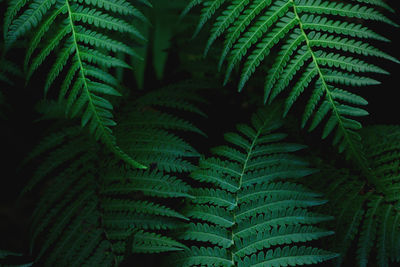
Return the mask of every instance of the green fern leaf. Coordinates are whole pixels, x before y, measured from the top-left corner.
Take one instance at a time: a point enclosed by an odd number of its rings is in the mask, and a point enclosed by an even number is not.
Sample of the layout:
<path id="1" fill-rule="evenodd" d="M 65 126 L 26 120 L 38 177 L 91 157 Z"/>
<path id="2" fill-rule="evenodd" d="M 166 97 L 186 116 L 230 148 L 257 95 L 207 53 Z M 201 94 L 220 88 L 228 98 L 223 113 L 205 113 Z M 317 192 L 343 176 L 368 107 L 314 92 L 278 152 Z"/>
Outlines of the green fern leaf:
<path id="1" fill-rule="evenodd" d="M 331 219 L 330 217 L 309 212 L 308 208 L 326 203 L 319 195 L 299 185 L 280 181 L 290 178 L 301 178 L 314 172 L 305 161 L 290 154 L 305 148 L 303 146 L 282 141 L 287 135 L 277 132 L 282 125 L 276 115 L 278 108 L 274 110 L 261 110 L 253 116 L 251 125 L 237 125 L 238 133 L 225 133 L 225 140 L 231 144 L 225 147 L 220 147 L 215 150 L 220 158 L 201 159 L 198 170 L 193 171 L 191 177 L 200 182 L 200 187 L 192 189 L 194 198 L 183 213 L 195 222 L 190 224 L 188 228 L 178 232 L 180 238 L 197 244 L 188 250 L 173 257 L 172 262 L 180 266 L 195 266 L 199 265 L 212 266 L 258 266 L 284 266 L 289 262 L 293 265 L 311 264 L 328 260 L 338 255 L 309 247 L 297 248 L 296 243 L 309 241 L 332 235 L 332 231 L 321 230 L 313 225 L 319 222 Z M 269 248 L 266 258 L 262 252 Z M 280 245 L 287 245 L 281 252 Z"/>
<path id="2" fill-rule="evenodd" d="M 361 231 L 360 239 L 358 248 L 357 253 L 357 257 L 359 266 L 367 266 L 368 258 L 370 251 L 375 239 L 376 231 L 376 221 L 373 219 L 379 207 L 380 203 L 382 199 L 377 199 L 371 201 L 368 209 L 366 215 L 366 220 Z"/>
<path id="3" fill-rule="evenodd" d="M 41 162 L 34 177 L 25 188 L 26 192 L 45 180 L 49 185 L 44 188 L 43 194 L 32 217 L 31 253 L 35 258 L 35 263 L 47 266 L 83 266 L 87 264 L 93 266 L 114 266 L 120 264 L 126 256 L 138 253 L 157 253 L 189 250 L 172 236 L 171 230 L 181 228 L 188 221 L 188 217 L 180 213 L 173 204 L 187 198 L 194 199 L 189 191 L 190 187 L 180 178 L 186 176 L 185 172 L 194 168 L 189 162 L 199 157 L 199 153 L 176 134 L 189 123 L 178 116 L 181 106 L 170 109 L 169 118 L 173 123 L 166 121 L 162 124 L 150 120 L 159 104 L 159 97 L 166 94 L 172 96 L 179 90 L 172 88 L 154 91 L 150 94 L 155 96 L 153 104 L 148 96 L 143 97 L 147 104 L 146 109 L 139 105 L 127 106 L 127 115 L 116 128 L 116 135 L 121 138 L 123 149 L 141 161 L 153 166 L 153 170 L 138 170 L 111 156 L 86 135 L 81 127 L 74 127 L 48 137 L 32 153 L 26 160 L 32 160 L 37 157 Z M 189 88 L 185 90 L 187 96 L 178 94 L 176 98 L 188 105 L 193 102 L 199 103 L 204 101 Z M 94 81 L 89 85 L 97 87 L 94 91 L 110 94 L 116 93 L 113 88 Z M 175 97 L 163 102 L 167 107 L 174 107 Z M 203 113 L 194 105 L 191 109 L 196 114 Z M 195 126 L 191 125 L 192 132 L 200 132 Z M 132 126 L 132 117 L 137 119 Z M 167 114 L 158 110 L 158 114 Z M 139 96 L 135 101 L 141 101 Z"/>
<path id="4" fill-rule="evenodd" d="M 107 95 L 120 96 L 117 91 L 118 85 L 113 77 L 97 67 L 107 68 L 116 66 L 127 67 L 126 63 L 116 59 L 111 54 L 118 51 L 135 56 L 135 51 L 130 46 L 107 35 L 107 30 L 129 34 L 133 39 L 144 40 L 143 36 L 132 23 L 127 22 L 127 16 L 146 20 L 142 13 L 129 3 L 123 0 L 113 1 L 104 0 L 96 1 L 70 1 L 36 0 L 31 2 L 21 1 L 12 1 L 7 10 L 4 29 L 6 48 L 10 49 L 16 40 L 35 28 L 39 26 L 28 48 L 24 65 L 27 72 L 27 81 L 31 78 L 33 74 L 42 65 L 49 60 L 49 55 L 55 52 L 57 57 L 48 74 L 44 88 L 45 96 L 55 80 L 60 79 L 64 69 L 69 68 L 60 89 L 60 99 L 67 98 L 66 114 L 71 117 L 80 116 L 82 120 L 82 126 L 87 125 L 96 140 L 100 140 L 123 160 L 138 168 L 146 167 L 134 160 L 117 146 L 111 127 L 116 125 L 113 119 L 112 112 L 113 106 L 102 96 Z M 44 46 L 40 45 L 42 40 L 48 40 Z M 102 83 L 97 83 L 93 79 L 98 80 Z M 106 34 L 101 33 L 104 28 Z M 57 51 L 58 46 L 63 48 Z M 112 60 L 107 62 L 107 58 Z"/>
<path id="5" fill-rule="evenodd" d="M 380 266 L 390 266 L 398 260 L 398 244 L 397 239 L 399 235 L 399 216 L 396 208 L 399 202 L 398 191 L 399 179 L 398 170 L 398 160 L 400 155 L 398 151 L 400 136 L 399 126 L 371 126 L 361 131 L 363 147 L 367 156 L 368 164 L 376 179 L 370 181 L 354 167 L 343 168 L 322 164 L 322 173 L 316 173 L 309 183 L 317 185 L 314 189 L 323 192 L 329 200 L 328 212 L 335 216 L 335 224 L 336 234 L 332 241 L 332 247 L 342 255 L 337 259 L 335 266 L 347 265 L 352 259 L 350 252 L 351 247 L 357 247 L 357 265 L 364 266 L 375 263 Z M 361 103 L 365 101 L 361 98 L 356 98 Z M 338 91 L 341 95 L 344 91 Z"/>
<path id="6" fill-rule="evenodd" d="M 388 239 L 388 234 L 390 234 L 389 227 L 389 218 L 391 214 L 393 206 L 391 205 L 386 205 L 385 209 L 381 216 L 381 227 L 379 228 L 379 232 L 377 233 L 378 239 L 377 237 L 378 241 L 377 248 L 378 246 L 377 261 L 379 265 L 380 266 L 389 266 L 388 262 L 387 251 Z"/>
<path id="7" fill-rule="evenodd" d="M 240 66 L 240 79 L 238 83 L 238 91 L 242 90 L 256 70 L 260 69 L 265 58 L 271 58 L 274 62 L 268 70 L 264 91 L 264 101 L 270 103 L 290 86 L 290 91 L 283 114 L 287 115 L 294 104 L 308 90 L 312 92 L 303 115 L 302 124 L 305 128 L 310 120 L 309 130 L 312 130 L 324 122 L 324 117 L 328 117 L 323 133 L 323 138 L 334 132 L 335 143 L 340 152 L 345 151 L 347 158 L 352 158 L 369 177 L 370 181 L 374 179 L 367 166 L 366 158 L 363 154 L 357 130 L 361 125 L 351 117 L 368 114 L 355 107 L 351 112 L 343 110 L 342 101 L 346 101 L 336 94 L 337 90 L 344 91 L 343 85 L 357 87 L 380 84 L 375 79 L 358 74 L 362 72 L 381 74 L 388 74 L 385 70 L 364 60 L 369 58 L 376 57 L 399 63 L 397 59 L 371 45 L 371 39 L 388 42 L 388 40 L 365 26 L 362 21 L 374 21 L 398 27 L 399 26 L 377 10 L 380 9 L 393 11 L 385 2 L 377 0 L 344 1 L 298 0 L 280 1 L 234 1 L 224 6 L 221 1 L 200 1 L 196 3 L 204 6 L 197 31 L 201 29 L 205 23 L 215 17 L 215 21 L 211 23 L 211 33 L 205 49 L 205 54 L 217 38 L 222 37 L 224 41 L 219 65 L 220 69 L 226 59 L 227 63 L 224 85 L 228 82 L 235 67 Z M 348 104 L 359 105 L 359 97 L 354 95 Z M 355 94 L 346 88 L 346 95 Z M 276 57 L 270 51 L 277 51 Z"/>

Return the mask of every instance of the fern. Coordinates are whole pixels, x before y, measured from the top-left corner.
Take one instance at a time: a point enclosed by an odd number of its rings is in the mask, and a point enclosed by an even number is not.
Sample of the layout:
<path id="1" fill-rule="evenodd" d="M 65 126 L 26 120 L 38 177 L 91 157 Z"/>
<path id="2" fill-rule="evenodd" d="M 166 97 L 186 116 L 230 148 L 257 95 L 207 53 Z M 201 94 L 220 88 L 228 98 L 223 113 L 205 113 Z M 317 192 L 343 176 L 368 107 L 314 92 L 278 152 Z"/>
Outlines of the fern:
<path id="1" fill-rule="evenodd" d="M 205 55 L 214 42 L 220 37 L 225 38 L 219 64 L 220 69 L 226 60 L 225 84 L 229 81 L 232 72 L 236 66 L 240 66 L 240 79 L 237 88 L 241 91 L 250 78 L 266 58 L 273 58 L 274 62 L 267 72 L 264 91 L 264 102 L 271 102 L 287 88 L 291 88 L 284 107 L 284 116 L 307 88 L 311 93 L 302 117 L 302 128 L 309 124 L 310 131 L 326 120 L 322 135 L 324 139 L 335 131 L 333 143 L 337 145 L 340 152 L 347 150 L 347 156 L 355 160 L 366 173 L 368 169 L 365 157 L 362 152 L 358 130 L 362 127 L 354 118 L 367 115 L 367 111 L 359 107 L 367 104 L 366 100 L 348 90 L 347 86 L 355 87 L 378 84 L 379 82 L 363 75 L 362 73 L 388 74 L 379 67 L 363 60 L 374 57 L 386 59 L 398 63 L 398 60 L 371 45 L 371 39 L 388 42 L 388 39 L 374 32 L 367 27 L 362 25 L 362 21 L 375 21 L 398 27 L 399 26 L 379 12 L 374 7 L 394 11 L 382 1 L 351 1 L 289 0 L 268 1 L 260 0 L 251 1 L 245 0 L 228 1 L 220 0 L 210 0 L 208 1 L 191 1 L 187 9 L 197 5 L 202 5 L 200 20 L 195 35 L 210 20 L 215 17 L 205 49 Z M 277 49 L 277 56 L 272 56 L 271 49 Z"/>
<path id="2" fill-rule="evenodd" d="M 135 253 L 155 253 L 184 250 L 185 246 L 170 236 L 169 231 L 180 226 L 189 219 L 176 210 L 173 203 L 178 203 L 183 199 L 192 197 L 189 193 L 189 187 L 179 176 L 193 169 L 191 159 L 198 157 L 198 153 L 173 132 L 183 129 L 192 132 L 200 132 L 196 127 L 170 113 L 157 110 L 165 106 L 176 112 L 192 103 L 192 109 L 201 112 L 193 104 L 202 100 L 189 89 L 183 91 L 176 88 L 154 91 L 137 99 L 139 104 L 132 109 L 127 109 L 125 113 L 127 117 L 122 119 L 115 132 L 120 138 L 122 147 L 141 161 L 154 167 L 147 170 L 138 170 L 127 164 L 123 164 L 103 152 L 97 144 L 85 135 L 80 127 L 74 127 L 48 136 L 31 154 L 29 158 L 44 158 L 38 168 L 36 174 L 27 186 L 26 191 L 47 180 L 47 185 L 34 213 L 32 221 L 31 246 L 36 263 L 41 263 L 47 266 L 115 266 L 122 262 L 126 256 Z M 155 114 L 163 117 L 162 121 L 151 121 Z M 164 95 L 169 95 L 171 99 L 160 101 Z"/>
<path id="3" fill-rule="evenodd" d="M 374 260 L 378 266 L 390 266 L 391 262 L 399 262 L 398 238 L 400 229 L 398 209 L 399 199 L 398 191 L 399 181 L 398 169 L 400 128 L 396 126 L 371 126 L 362 131 L 364 145 L 371 168 L 378 179 L 376 184 L 367 183 L 365 178 L 353 169 L 342 169 L 329 166 L 322 166 L 324 170 L 320 175 L 317 175 L 309 182 L 326 193 L 330 201 L 328 212 L 336 217 L 336 234 L 332 242 L 333 247 L 342 254 L 336 262 L 336 266 L 344 266 L 350 256 L 349 250 L 353 241 L 357 240 L 357 252 L 356 257 L 358 266 L 367 266 L 370 261 Z M 377 259 L 372 259 L 372 255 L 376 255 Z M 384 191 L 377 190 L 378 187 Z"/>
<path id="4" fill-rule="evenodd" d="M 53 100 L 43 100 L 37 107 L 44 115 L 35 124 L 46 137 L 25 159 L 20 179 L 28 179 L 19 203 L 31 207 L 31 199 L 36 201 L 30 221 L 29 253 L 12 253 L 19 240 L 10 232 L 4 240 L 12 240 L 8 249 L 0 251 L 0 266 L 117 266 L 144 261 L 146 265 L 191 266 L 290 266 L 312 264 L 320 265 L 395 266 L 400 260 L 399 172 L 400 126 L 374 126 L 363 129 L 357 117 L 365 116 L 367 101 L 351 88 L 379 84 L 376 78 L 389 73 L 374 62 L 376 58 L 399 63 L 397 59 L 379 49 L 379 42 L 391 42 L 388 38 L 373 30 L 370 25 L 398 26 L 385 16 L 394 10 L 383 0 L 231 0 L 177 0 L 150 4 L 149 0 L 10 0 L 4 19 L 3 36 L 8 53 L 3 53 L 0 63 L 0 118 L 6 127 L 2 132 L 6 138 L 5 154 L 20 152 L 40 131 L 29 133 L 29 140 L 16 140 L 22 135 L 8 136 L 23 128 L 7 104 L 20 101 L 21 81 L 36 81 L 45 73 L 44 94 Z M 324 147 L 300 158 L 296 155 L 307 146 L 288 142 L 282 126 L 285 122 L 290 133 L 298 123 L 312 131 L 321 126 L 322 138 L 331 137 L 336 147 L 354 162 L 345 162 Z M 212 122 L 222 123 L 254 111 L 260 104 L 271 103 L 285 93 L 284 105 L 262 108 L 246 123 L 224 136 L 228 144 L 214 148 L 207 156 L 200 154 L 208 149 L 202 138 L 216 130 Z M 225 69 L 225 84 L 238 84 L 239 91 L 250 84 L 247 97 L 204 90 L 217 87 L 220 74 L 214 71 L 215 65 Z M 210 110 L 228 114 L 204 122 L 204 128 L 197 128 L 196 118 L 206 117 L 202 105 Z M 200 13 L 194 37 L 209 25 L 205 44 L 191 40 L 193 20 Z M 288 116 L 291 109 L 304 93 L 304 111 L 300 120 Z M 158 86 L 183 77 L 199 78 L 202 81 L 177 83 L 157 91 Z M 202 7 L 188 19 L 178 21 L 175 11 L 185 6 L 182 16 L 197 6 Z M 16 57 L 11 59 L 11 53 L 20 53 L 22 48 L 27 50 L 21 74 Z M 127 85 L 146 84 L 146 91 L 128 91 Z M 18 156 L 6 160 L 6 170 L 13 168 Z M 24 215 L 16 213 L 9 221 L 27 221 Z M 164 66 L 172 75 L 161 79 Z M 215 105 L 211 105 L 198 95 L 210 97 Z M 265 82 L 264 92 L 257 90 L 258 85 Z M 154 68 L 143 68 L 153 59 Z M 114 107 L 118 107 L 118 119 L 114 119 Z M 34 103 L 28 100 L 22 104 L 25 108 Z M 309 166 L 310 158 L 320 170 Z M 13 212 L 14 207 L 6 207 L 5 212 Z M 22 182 L 15 177 L 15 188 Z M 167 61 L 165 47 L 170 47 Z M 118 98 L 123 93 L 131 98 Z M 179 64 L 170 64 L 175 59 Z"/>
<path id="5" fill-rule="evenodd" d="M 119 84 L 106 70 L 117 67 L 130 68 L 127 64 L 116 57 L 115 52 L 137 55 L 128 43 L 119 41 L 118 34 L 127 34 L 138 40 L 145 39 L 132 23 L 126 22 L 133 19 L 144 20 L 144 16 L 136 7 L 124 0 L 112 1 L 102 0 L 98 1 L 40 0 L 29 1 L 23 0 L 11 0 L 4 21 L 4 35 L 6 48 L 10 49 L 15 41 L 37 27 L 37 31 L 33 35 L 29 45 L 24 64 L 28 81 L 35 71 L 48 60 L 50 54 L 55 53 L 56 59 L 48 72 L 44 88 L 45 96 L 57 78 L 63 79 L 59 94 L 60 99 L 67 99 L 66 112 L 70 118 L 80 115 L 82 127 L 87 126 L 96 140 L 100 140 L 114 152 L 134 167 L 145 168 L 145 166 L 134 160 L 119 148 L 110 128 L 116 125 L 112 114 L 113 106 L 105 96 L 120 96 L 118 90 Z M 47 40 L 43 46 L 43 40 Z"/>
<path id="6" fill-rule="evenodd" d="M 178 253 L 172 262 L 176 266 L 282 266 L 318 263 L 334 258 L 337 254 L 303 245 L 306 242 L 333 234 L 333 232 L 317 228 L 315 224 L 329 219 L 329 217 L 310 212 L 306 209 L 326 203 L 318 195 L 300 186 L 281 179 L 305 177 L 315 171 L 308 167 L 306 162 L 296 157 L 290 153 L 305 148 L 300 145 L 282 142 L 286 135 L 276 131 L 281 127 L 281 122 L 275 115 L 277 111 L 261 110 L 252 117 L 252 125 L 237 125 L 238 133 L 227 133 L 224 138 L 232 145 L 217 147 L 213 151 L 219 158 L 200 159 L 199 168 L 190 175 L 195 180 L 201 182 L 202 187 L 193 189 L 192 193 L 195 197 L 185 213 L 192 221 L 180 235 L 182 239 L 193 241 L 196 245 L 182 253 Z"/>

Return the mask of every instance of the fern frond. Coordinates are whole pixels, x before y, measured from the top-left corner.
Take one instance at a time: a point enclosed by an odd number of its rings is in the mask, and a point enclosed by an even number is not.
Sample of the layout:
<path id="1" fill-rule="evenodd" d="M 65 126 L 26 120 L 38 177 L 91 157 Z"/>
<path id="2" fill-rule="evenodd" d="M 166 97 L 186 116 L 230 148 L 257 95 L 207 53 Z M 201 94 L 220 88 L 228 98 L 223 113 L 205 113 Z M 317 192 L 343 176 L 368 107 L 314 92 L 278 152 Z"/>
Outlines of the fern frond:
<path id="1" fill-rule="evenodd" d="M 116 266 L 128 255 L 135 253 L 155 253 L 179 251 L 189 249 L 172 237 L 171 230 L 180 228 L 188 221 L 188 217 L 180 213 L 173 204 L 178 203 L 186 198 L 193 198 L 189 191 L 190 187 L 180 178 L 195 167 L 190 162 L 199 156 L 195 149 L 175 133 L 189 122 L 178 117 L 181 106 L 168 109 L 169 114 L 162 110 L 158 110 L 160 97 L 171 92 L 171 98 L 162 102 L 168 107 L 175 107 L 174 88 L 151 91 L 155 97 L 153 103 L 148 96 L 143 96 L 147 106 L 134 105 L 127 108 L 126 116 L 116 128 L 116 135 L 121 137 L 121 147 L 139 160 L 152 166 L 151 170 L 138 170 L 104 153 L 94 141 L 90 142 L 89 136 L 82 134 L 82 127 L 74 127 L 59 134 L 54 134 L 46 138 L 32 153 L 27 160 L 38 157 L 41 161 L 36 174 L 26 187 L 25 192 L 45 180 L 50 184 L 45 189 L 32 218 L 31 248 L 37 264 L 48 266 L 81 266 L 88 264 L 95 266 Z M 175 98 L 189 105 L 193 102 L 199 103 L 204 101 L 189 88 L 185 93 L 190 96 L 179 95 Z M 154 116 L 155 111 L 158 115 L 167 114 L 175 123 L 160 124 L 158 120 L 153 123 L 147 118 Z M 92 86 L 97 86 L 97 90 L 113 90 L 112 87 L 106 87 L 102 84 L 93 82 Z M 204 114 L 193 104 L 192 110 L 198 114 Z M 130 125 L 132 117 L 137 119 L 136 123 Z M 200 132 L 192 124 L 193 132 Z M 65 171 L 59 173 L 60 168 Z M 141 96 L 136 101 L 140 102 Z"/>
<path id="2" fill-rule="evenodd" d="M 381 214 L 381 222 L 380 220 L 381 226 L 377 234 L 377 242 L 378 240 L 377 246 L 378 250 L 377 257 L 377 261 L 380 266 L 389 266 L 388 261 L 387 245 L 389 244 L 389 240 L 387 240 L 391 237 L 387 236 L 391 233 L 390 230 L 390 221 L 389 219 L 392 212 L 393 206 L 391 205 L 386 205 L 385 209 L 384 210 Z"/>
<path id="3" fill-rule="evenodd" d="M 198 30 L 214 16 L 215 20 L 211 24 L 211 33 L 205 49 L 205 54 L 217 38 L 222 37 L 224 41 L 219 66 L 227 62 L 226 74 L 224 84 L 228 82 L 235 67 L 240 66 L 240 79 L 238 83 L 238 91 L 242 90 L 256 70 L 259 69 L 266 57 L 272 58 L 274 62 L 267 72 L 264 93 L 264 101 L 269 103 L 290 87 L 290 92 L 286 100 L 284 115 L 288 113 L 294 104 L 307 91 L 312 92 L 303 114 L 302 126 L 306 127 L 310 119 L 309 129 L 312 130 L 326 121 L 323 138 L 334 132 L 334 144 L 338 146 L 340 152 L 346 151 L 346 157 L 354 159 L 364 172 L 372 176 L 368 169 L 365 155 L 363 155 L 358 130 L 361 126 L 354 118 L 368 113 L 357 108 L 359 96 L 350 97 L 351 107 L 344 107 L 343 99 L 334 94 L 333 90 L 345 91 L 348 95 L 355 94 L 343 86 L 359 87 L 379 84 L 379 82 L 369 77 L 360 75 L 361 72 L 377 74 L 389 74 L 386 70 L 372 64 L 365 59 L 376 57 L 399 63 L 397 59 L 371 45 L 372 39 L 386 42 L 390 41 L 364 25 L 361 21 L 373 21 L 397 27 L 399 26 L 377 10 L 380 9 L 392 10 L 384 1 L 346 1 L 296 0 L 280 1 L 235 1 L 225 5 L 223 1 L 201 1 L 196 4 L 203 4 Z M 271 50 L 277 51 L 277 56 L 271 55 Z"/>
<path id="4" fill-rule="evenodd" d="M 369 202 L 368 209 L 366 215 L 365 221 L 361 230 L 357 253 L 357 257 L 359 265 L 363 267 L 367 266 L 368 258 L 370 252 L 376 236 L 377 221 L 374 219 L 379 208 L 380 203 L 383 199 L 373 199 Z"/>
<path id="5" fill-rule="evenodd" d="M 399 155 L 400 128 L 396 126 L 372 126 L 361 130 L 363 147 L 368 158 L 368 165 L 377 179 L 369 182 L 367 178 L 356 169 L 350 167 L 346 169 L 328 165 L 321 165 L 322 173 L 316 173 L 309 183 L 317 185 L 316 189 L 324 193 L 329 200 L 328 212 L 335 216 L 335 224 L 336 234 L 332 241 L 332 247 L 342 254 L 336 262 L 335 266 L 342 266 L 347 264 L 351 257 L 349 250 L 354 244 L 357 249 L 357 266 L 366 266 L 375 263 L 379 266 L 390 266 L 398 260 L 398 243 L 395 239 L 399 237 L 400 227 L 398 206 L 399 202 L 398 192 L 399 180 Z"/>
<path id="6" fill-rule="evenodd" d="M 327 216 L 310 213 L 308 209 L 325 203 L 320 196 L 298 185 L 280 181 L 290 178 L 301 178 L 314 172 L 305 161 L 290 154 L 304 148 L 304 146 L 283 142 L 286 135 L 278 132 L 282 124 L 276 116 L 278 110 L 261 110 L 253 116 L 251 125 L 237 125 L 238 133 L 227 133 L 225 138 L 231 145 L 218 148 L 215 153 L 222 157 L 216 158 L 201 159 L 198 169 L 190 176 L 206 186 L 192 189 L 195 198 L 183 214 L 195 221 L 187 229 L 180 231 L 180 238 L 196 242 L 195 246 L 173 258 L 173 262 L 180 266 L 194 266 L 198 265 L 213 266 L 248 266 L 253 265 L 286 266 L 290 254 L 292 265 L 310 264 L 324 261 L 336 257 L 336 254 L 310 247 L 297 248 L 296 244 L 300 242 L 304 243 L 333 234 L 333 232 L 318 229 L 314 224 L 331 219 Z M 264 251 L 270 248 L 264 258 Z M 286 245 L 281 252 L 281 245 Z M 216 189 L 209 189 L 210 185 Z"/>
<path id="7" fill-rule="evenodd" d="M 112 31 L 118 33 L 130 35 L 132 40 L 144 40 L 143 36 L 132 23 L 128 22 L 129 18 L 137 18 L 146 22 L 144 15 L 130 3 L 124 0 L 112 1 L 105 0 L 97 1 L 74 1 L 36 0 L 31 2 L 23 1 L 11 1 L 6 14 L 4 29 L 6 47 L 9 49 L 17 39 L 38 27 L 29 45 L 24 64 L 27 74 L 27 80 L 46 62 L 51 54 L 55 53 L 57 57 L 48 74 L 44 88 L 45 96 L 56 79 L 63 79 L 59 99 L 67 99 L 66 114 L 71 117 L 80 116 L 82 120 L 82 126 L 88 125 L 90 131 L 96 139 L 101 141 L 123 160 L 138 168 L 146 167 L 134 160 L 117 146 L 116 141 L 111 129 L 115 124 L 112 114 L 113 106 L 104 96 L 120 96 L 117 90 L 119 86 L 114 77 L 99 69 L 99 67 L 107 69 L 111 67 L 127 67 L 128 65 L 120 60 L 115 58 L 113 54 L 118 51 L 135 56 L 135 52 L 126 41 L 122 42 L 109 34 Z M 68 69 L 67 74 L 63 77 L 64 69 Z M 46 39 L 45 45 L 40 44 Z"/>

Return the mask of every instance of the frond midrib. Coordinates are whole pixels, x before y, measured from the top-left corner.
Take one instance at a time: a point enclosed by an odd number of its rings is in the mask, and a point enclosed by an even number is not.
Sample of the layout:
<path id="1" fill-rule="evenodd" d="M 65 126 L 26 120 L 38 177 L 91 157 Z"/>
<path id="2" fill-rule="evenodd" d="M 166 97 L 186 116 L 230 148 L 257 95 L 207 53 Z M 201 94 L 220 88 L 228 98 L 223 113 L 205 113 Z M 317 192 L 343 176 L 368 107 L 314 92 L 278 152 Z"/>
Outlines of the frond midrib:
<path id="1" fill-rule="evenodd" d="M 300 30 L 302 35 L 303 35 L 306 42 L 307 49 L 311 53 L 312 59 L 318 72 L 322 85 L 326 94 L 327 99 L 332 107 L 332 111 L 337 119 L 339 128 L 343 134 L 343 136 L 349 146 L 351 155 L 354 156 L 356 163 L 360 166 L 361 170 L 370 182 L 372 182 L 375 180 L 365 159 L 360 156 L 361 154 L 359 150 L 351 139 L 347 130 L 344 125 L 342 117 L 339 112 L 332 95 L 317 60 L 315 53 L 312 48 L 307 34 L 304 29 L 302 21 L 298 13 L 297 6 L 294 0 L 289 0 L 292 4 L 294 13 L 299 25 Z"/>
<path id="2" fill-rule="evenodd" d="M 242 170 L 240 175 L 237 192 L 235 194 L 235 201 L 234 206 L 237 210 L 239 198 L 238 193 L 242 188 L 242 183 L 243 177 L 247 168 L 247 165 L 251 157 L 252 153 L 252 152 L 263 129 L 267 124 L 269 120 L 265 120 L 262 125 L 257 131 L 249 148 L 247 152 L 247 156 L 243 164 Z M 233 264 L 235 262 L 236 254 L 235 252 L 231 251 L 231 258 Z M 234 242 L 235 238 L 235 234 L 233 230 L 231 228 L 231 241 Z M 237 212 L 233 211 L 233 222 L 236 223 L 236 213 Z"/>
<path id="3" fill-rule="evenodd" d="M 72 11 L 68 0 L 66 0 L 66 4 L 68 11 L 68 19 L 71 29 L 71 31 L 73 43 L 75 50 L 75 55 L 79 65 L 80 70 L 79 70 L 81 77 L 83 80 L 84 87 L 84 91 L 88 99 L 88 102 L 90 107 L 92 111 L 95 116 L 97 122 L 103 133 L 103 137 L 106 144 L 112 143 L 112 141 L 110 137 L 107 133 L 105 128 L 97 112 L 96 108 L 93 103 L 88 87 L 87 80 L 85 73 L 85 71 L 80 54 L 79 47 L 77 41 L 74 23 L 72 17 L 73 13 Z"/>
<path id="4" fill-rule="evenodd" d="M 120 157 L 126 161 L 128 161 L 135 167 L 143 169 L 147 168 L 147 167 L 137 162 L 129 157 L 129 160 L 126 160 L 127 155 L 118 148 L 115 143 L 112 136 L 110 135 L 102 121 L 91 96 L 91 94 L 88 87 L 85 69 L 83 65 L 78 44 L 74 22 L 72 17 L 74 13 L 72 12 L 70 4 L 68 0 L 65 0 L 67 8 L 69 25 L 70 25 L 73 44 L 75 51 L 75 55 L 79 65 L 79 70 L 81 77 L 83 80 L 83 84 L 84 92 L 86 95 L 88 100 L 88 104 L 94 116 L 97 123 L 97 127 L 99 127 L 102 133 L 100 138 L 101 138 L 106 146 L 110 148 L 110 150 Z"/>

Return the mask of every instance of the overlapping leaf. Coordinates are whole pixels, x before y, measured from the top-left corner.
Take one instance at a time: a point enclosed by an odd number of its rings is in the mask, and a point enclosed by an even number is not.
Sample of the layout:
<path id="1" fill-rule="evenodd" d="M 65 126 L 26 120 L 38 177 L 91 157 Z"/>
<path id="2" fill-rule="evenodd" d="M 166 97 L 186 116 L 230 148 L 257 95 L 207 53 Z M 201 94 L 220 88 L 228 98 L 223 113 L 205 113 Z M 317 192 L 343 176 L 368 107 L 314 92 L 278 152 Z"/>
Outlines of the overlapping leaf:
<path id="1" fill-rule="evenodd" d="M 366 160 L 362 150 L 358 131 L 362 125 L 355 118 L 369 114 L 361 107 L 368 102 L 347 88 L 379 84 L 379 82 L 369 77 L 368 73 L 388 74 L 385 70 L 368 62 L 371 58 L 378 57 L 399 63 L 398 60 L 371 45 L 372 40 L 387 41 L 389 40 L 365 26 L 362 21 L 373 21 L 398 26 L 375 8 L 379 8 L 388 11 L 393 11 L 384 1 L 339 1 L 303 0 L 254 1 L 240 0 L 231 1 L 215 0 L 191 1 L 186 11 L 196 5 L 202 6 L 200 19 L 196 33 L 213 17 L 217 17 L 212 24 L 210 36 L 205 50 L 206 54 L 216 38 L 223 37 L 224 43 L 219 66 L 226 62 L 226 71 L 225 84 L 229 81 L 232 72 L 236 66 L 240 66 L 240 77 L 238 88 L 240 92 L 254 73 L 268 57 L 274 61 L 266 73 L 265 92 L 265 102 L 271 102 L 281 93 L 289 88 L 284 111 L 285 116 L 293 105 L 304 92 L 309 91 L 310 95 L 302 119 L 302 127 L 309 125 L 310 130 L 324 124 L 323 139 L 334 132 L 334 144 L 338 146 L 340 152 L 347 151 L 347 156 L 355 161 L 367 173 Z M 278 50 L 277 56 L 271 53 L 272 48 Z"/>
<path id="2" fill-rule="evenodd" d="M 98 1 L 44 0 L 11 0 L 4 21 L 4 33 L 6 48 L 10 49 L 15 41 L 19 38 L 26 35 L 31 31 L 35 30 L 29 45 L 25 61 L 25 67 L 28 81 L 40 66 L 50 61 L 48 56 L 55 54 L 56 58 L 48 72 L 44 88 L 45 95 L 57 79 L 62 79 L 59 95 L 59 99 L 67 99 L 66 112 L 69 117 L 81 116 L 81 127 L 87 126 L 96 139 L 104 143 L 114 152 L 134 167 L 145 168 L 145 166 L 134 160 L 117 146 L 116 141 L 111 129 L 116 123 L 113 118 L 113 107 L 108 97 L 120 96 L 118 89 L 119 85 L 116 79 L 110 74 L 110 68 L 119 67 L 130 67 L 118 58 L 115 53 L 119 52 L 131 55 L 137 55 L 131 47 L 133 42 L 126 38 L 117 35 L 125 34 L 129 35 L 131 40 L 145 40 L 131 21 L 135 20 L 145 21 L 143 14 L 129 2 L 124 0 L 112 1 L 102 0 Z"/>
<path id="3" fill-rule="evenodd" d="M 326 202 L 318 195 L 301 186 L 285 181 L 306 176 L 314 172 L 305 162 L 291 153 L 305 148 L 300 145 L 284 142 L 285 134 L 278 132 L 281 123 L 274 111 L 268 110 L 261 110 L 253 116 L 251 125 L 237 125 L 238 133 L 227 133 L 224 138 L 231 144 L 213 150 L 217 158 L 201 159 L 200 168 L 192 173 L 192 178 L 204 185 L 192 191 L 195 198 L 187 208 L 185 215 L 195 222 L 180 232 L 181 239 L 193 241 L 196 245 L 182 253 L 177 254 L 172 263 L 181 266 L 249 266 L 253 265 L 268 266 L 276 266 L 299 265 L 317 263 L 334 258 L 337 254 L 308 246 L 306 243 L 334 233 L 314 226 L 319 222 L 329 220 L 329 216 L 309 212 L 310 207 L 322 205 Z"/>

